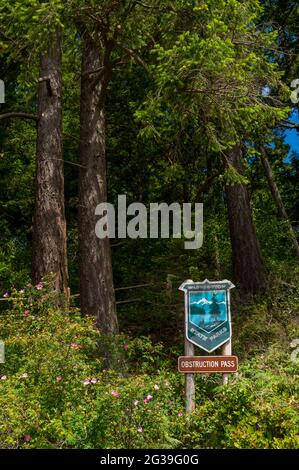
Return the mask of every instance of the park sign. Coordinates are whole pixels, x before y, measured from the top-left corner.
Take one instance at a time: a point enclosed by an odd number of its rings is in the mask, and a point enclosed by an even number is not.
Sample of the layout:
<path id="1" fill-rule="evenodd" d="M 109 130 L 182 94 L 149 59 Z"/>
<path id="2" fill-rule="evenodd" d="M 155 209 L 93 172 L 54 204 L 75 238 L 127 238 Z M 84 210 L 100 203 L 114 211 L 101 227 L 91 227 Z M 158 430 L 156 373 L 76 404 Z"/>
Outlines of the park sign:
<path id="1" fill-rule="evenodd" d="M 217 356 L 212 356 L 209 355 L 205 356 L 180 356 L 178 359 L 178 371 L 185 373 L 208 373 L 213 372 L 226 373 L 237 372 L 238 368 L 238 358 L 235 356 L 229 356 L 225 355 Z"/>
<path id="2" fill-rule="evenodd" d="M 202 282 L 193 282 L 191 279 L 186 281 L 178 288 L 185 293 L 185 308 L 186 336 L 189 341 L 205 351 L 209 353 L 215 350 L 230 340 L 231 336 L 230 296 L 230 289 L 235 287 L 229 280 L 217 281 L 210 281 L 206 279 Z"/>

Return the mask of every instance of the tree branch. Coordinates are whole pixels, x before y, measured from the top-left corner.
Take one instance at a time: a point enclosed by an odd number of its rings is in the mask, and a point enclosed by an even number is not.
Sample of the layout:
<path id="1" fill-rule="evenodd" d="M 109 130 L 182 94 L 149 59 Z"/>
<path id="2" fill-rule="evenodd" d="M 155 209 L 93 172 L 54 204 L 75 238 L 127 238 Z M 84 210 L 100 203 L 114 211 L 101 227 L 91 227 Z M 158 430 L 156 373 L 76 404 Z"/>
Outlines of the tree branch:
<path id="1" fill-rule="evenodd" d="M 7 113 L 0 115 L 0 120 L 4 120 L 12 118 L 20 118 L 27 119 L 31 120 L 38 121 L 38 117 L 37 115 L 23 112 L 10 112 L 8 113 Z"/>
<path id="2" fill-rule="evenodd" d="M 144 8 L 152 10 L 157 10 L 157 7 L 155 6 L 149 5 L 144 3 L 140 1 L 136 1 L 135 3 L 143 7 Z"/>
<path id="3" fill-rule="evenodd" d="M 289 129 L 295 129 L 299 131 L 299 123 L 295 123 L 290 121 L 283 121 L 285 122 L 280 125 Z"/>
<path id="4" fill-rule="evenodd" d="M 118 42 L 115 42 L 116 45 L 122 49 L 125 53 L 131 57 L 148 72 L 149 72 L 148 66 L 147 65 L 142 59 L 134 50 L 130 48 L 125 46 Z"/>
<path id="5" fill-rule="evenodd" d="M 144 287 L 152 286 L 151 282 L 146 284 L 142 284 L 130 286 L 122 287 L 118 287 L 114 289 L 115 291 L 126 290 L 139 288 Z"/>
<path id="6" fill-rule="evenodd" d="M 223 173 L 223 168 L 215 173 L 207 177 L 204 181 L 199 187 L 197 191 L 196 198 L 195 200 L 197 201 L 202 197 L 203 193 L 207 191 L 210 187 L 214 179 L 218 177 Z"/>

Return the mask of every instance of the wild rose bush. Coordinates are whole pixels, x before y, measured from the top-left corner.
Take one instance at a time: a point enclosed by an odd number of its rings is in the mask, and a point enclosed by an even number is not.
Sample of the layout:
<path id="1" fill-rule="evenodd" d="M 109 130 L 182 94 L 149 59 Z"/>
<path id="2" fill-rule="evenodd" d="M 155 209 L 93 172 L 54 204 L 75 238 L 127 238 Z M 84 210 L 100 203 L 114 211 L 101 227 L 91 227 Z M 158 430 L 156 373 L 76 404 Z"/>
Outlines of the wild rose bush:
<path id="1" fill-rule="evenodd" d="M 128 375 L 124 357 L 132 353 L 132 342 L 121 335 L 113 339 L 102 336 L 94 327 L 91 318 L 81 318 L 78 310 L 65 311 L 54 308 L 55 298 L 49 284 L 40 283 L 36 286 L 30 285 L 20 291 L 11 290 L 12 308 L 0 316 L 1 339 L 5 341 L 6 362 L 0 366 L 0 448 L 36 447 L 126 447 L 169 446 L 174 444 L 170 431 L 171 417 L 182 410 L 181 397 L 173 398 L 173 388 L 165 373 L 154 378 L 144 373 L 138 376 Z"/>

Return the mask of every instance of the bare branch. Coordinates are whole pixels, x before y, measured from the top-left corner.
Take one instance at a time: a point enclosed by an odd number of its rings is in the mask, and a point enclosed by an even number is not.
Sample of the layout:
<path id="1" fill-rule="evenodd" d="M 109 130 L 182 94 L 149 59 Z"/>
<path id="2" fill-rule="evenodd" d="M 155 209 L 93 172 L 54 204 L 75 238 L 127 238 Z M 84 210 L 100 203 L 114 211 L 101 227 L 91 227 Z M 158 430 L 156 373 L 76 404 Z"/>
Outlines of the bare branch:
<path id="1" fill-rule="evenodd" d="M 137 298 L 133 299 L 130 299 L 119 301 L 114 302 L 117 304 L 115 305 L 130 303 L 143 301 L 142 300 L 141 298 Z"/>
<path id="2" fill-rule="evenodd" d="M 142 284 L 130 286 L 124 287 L 119 287 L 114 289 L 115 291 L 126 290 L 138 288 L 152 286 L 151 282 L 146 284 Z"/>
<path id="3" fill-rule="evenodd" d="M 289 129 L 295 129 L 299 131 L 299 123 L 295 123 L 290 121 L 285 121 L 280 125 Z"/>
<path id="4" fill-rule="evenodd" d="M 213 174 L 207 177 L 202 184 L 198 188 L 196 196 L 195 201 L 198 201 L 202 196 L 205 192 L 209 190 L 213 181 L 222 174 L 223 174 L 223 169 L 220 169 L 220 170 Z"/>
<path id="5" fill-rule="evenodd" d="M 102 73 L 99 75 L 102 75 L 104 67 L 102 66 L 98 68 L 93 70 L 87 71 L 85 71 L 82 75 L 82 76 L 91 75 L 99 73 Z"/>

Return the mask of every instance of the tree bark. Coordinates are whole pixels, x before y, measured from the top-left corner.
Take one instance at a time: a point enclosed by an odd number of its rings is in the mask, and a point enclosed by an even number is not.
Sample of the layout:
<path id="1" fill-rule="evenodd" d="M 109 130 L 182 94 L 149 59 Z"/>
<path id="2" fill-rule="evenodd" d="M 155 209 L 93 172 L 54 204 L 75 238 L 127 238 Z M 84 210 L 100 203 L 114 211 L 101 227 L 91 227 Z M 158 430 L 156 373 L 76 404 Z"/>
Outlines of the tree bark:
<path id="1" fill-rule="evenodd" d="M 113 279 L 110 243 L 109 238 L 97 239 L 95 232 L 95 226 L 96 222 L 95 209 L 98 204 L 107 201 L 105 142 L 106 133 L 105 124 L 105 100 L 106 90 L 111 71 L 107 57 L 109 53 L 105 47 L 100 47 L 86 31 L 82 38 L 82 59 L 81 82 L 80 115 L 80 161 L 81 165 L 79 175 L 79 229 L 80 281 L 80 301 L 82 314 L 95 316 L 98 329 L 104 333 L 116 333 L 118 329 Z"/>
<path id="2" fill-rule="evenodd" d="M 277 185 L 274 178 L 271 166 L 267 157 L 266 151 L 263 147 L 260 149 L 261 153 L 261 159 L 264 170 L 268 183 L 272 196 L 278 211 L 280 217 L 287 223 L 289 234 L 290 240 L 293 246 L 294 252 L 299 259 L 299 245 L 294 231 L 292 226 L 290 222 Z"/>
<path id="3" fill-rule="evenodd" d="M 233 272 L 234 280 L 243 293 L 255 294 L 264 290 L 266 286 L 266 280 L 260 247 L 256 234 L 252 216 L 248 191 L 245 185 L 237 183 L 237 184 L 226 186 L 226 194 L 232 253 Z M 243 170 L 241 158 L 242 152 L 240 146 L 235 146 L 227 155 L 227 161 L 239 174 L 243 175 Z"/>
<path id="4" fill-rule="evenodd" d="M 35 282 L 39 282 L 41 278 L 51 272 L 55 273 L 55 286 L 58 291 L 67 293 L 68 282 L 67 259 L 66 226 L 64 202 L 64 171 L 62 141 L 62 88 L 61 65 L 61 37 L 60 32 L 52 35 L 50 39 L 51 43 L 46 55 L 42 56 L 40 60 L 40 74 L 38 90 L 38 114 L 37 137 L 36 166 L 36 184 L 35 207 L 33 226 L 33 278 Z"/>

